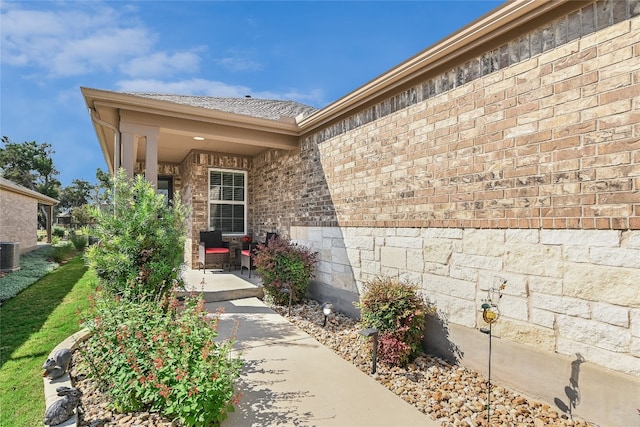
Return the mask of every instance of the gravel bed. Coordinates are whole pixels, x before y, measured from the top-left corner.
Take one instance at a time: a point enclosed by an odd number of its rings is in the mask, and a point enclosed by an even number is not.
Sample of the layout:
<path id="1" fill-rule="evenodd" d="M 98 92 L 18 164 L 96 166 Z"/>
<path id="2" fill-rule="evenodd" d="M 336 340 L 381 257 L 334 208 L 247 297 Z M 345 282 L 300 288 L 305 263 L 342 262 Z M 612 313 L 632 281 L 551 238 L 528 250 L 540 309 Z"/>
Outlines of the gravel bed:
<path id="1" fill-rule="evenodd" d="M 321 306 L 316 301 L 309 301 L 306 305 L 292 306 L 290 318 L 286 306 L 271 306 L 279 313 L 320 342 L 373 378 L 406 401 L 445 426 L 502 426 L 506 427 L 589 426 L 593 425 L 575 417 L 571 419 L 545 403 L 535 401 L 493 382 L 491 397 L 491 423 L 487 423 L 487 378 L 477 372 L 458 365 L 454 365 L 440 358 L 425 354 L 417 358 L 405 368 L 390 367 L 378 362 L 376 374 L 371 374 L 371 353 L 364 338 L 357 333 L 363 328 L 357 321 L 340 314 L 331 315 L 326 327 L 322 327 L 324 319 Z"/>
<path id="2" fill-rule="evenodd" d="M 301 329 L 373 378 L 406 401 L 445 426 L 537 427 L 558 426 L 593 426 L 583 420 L 560 413 L 548 404 L 527 398 L 494 382 L 491 397 L 491 423 L 487 421 L 486 401 L 487 397 L 487 379 L 481 374 L 430 355 L 422 355 L 405 368 L 390 367 L 378 362 L 376 374 L 371 374 L 371 355 L 366 340 L 357 333 L 363 328 L 357 321 L 340 314 L 331 314 L 326 327 L 322 327 L 324 318 L 321 307 L 316 301 L 310 301 L 303 305 L 293 306 L 288 317 L 288 307 L 278 306 L 271 307 Z M 110 409 L 107 398 L 98 390 L 95 383 L 77 368 L 81 361 L 81 355 L 76 351 L 70 373 L 75 386 L 83 391 L 82 412 L 79 425 L 93 427 L 124 426 L 157 427 L 176 427 L 181 425 L 154 413 L 145 412 L 119 414 Z"/>

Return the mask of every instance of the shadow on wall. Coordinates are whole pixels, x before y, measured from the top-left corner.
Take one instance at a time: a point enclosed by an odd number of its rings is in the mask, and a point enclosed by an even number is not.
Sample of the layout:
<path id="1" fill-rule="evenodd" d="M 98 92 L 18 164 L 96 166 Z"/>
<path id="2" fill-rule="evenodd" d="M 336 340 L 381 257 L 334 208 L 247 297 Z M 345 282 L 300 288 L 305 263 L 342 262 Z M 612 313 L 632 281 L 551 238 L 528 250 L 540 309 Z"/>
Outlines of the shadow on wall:
<path id="1" fill-rule="evenodd" d="M 451 363 L 457 364 L 463 358 L 464 354 L 460 348 L 453 342 L 449 338 L 450 335 L 447 323 L 442 313 L 438 313 L 430 303 L 426 303 L 433 309 L 430 315 L 427 315 L 426 320 L 425 338 L 423 340 L 423 347 L 425 352 L 441 357 Z"/>
<path id="2" fill-rule="evenodd" d="M 554 402 L 558 409 L 571 417 L 574 409 L 579 405 L 580 401 L 579 376 L 580 370 L 580 366 L 585 360 L 580 353 L 576 353 L 576 359 L 571 362 L 571 375 L 569 379 L 569 385 L 563 389 L 568 400 L 568 403 L 558 397 L 554 398 Z"/>

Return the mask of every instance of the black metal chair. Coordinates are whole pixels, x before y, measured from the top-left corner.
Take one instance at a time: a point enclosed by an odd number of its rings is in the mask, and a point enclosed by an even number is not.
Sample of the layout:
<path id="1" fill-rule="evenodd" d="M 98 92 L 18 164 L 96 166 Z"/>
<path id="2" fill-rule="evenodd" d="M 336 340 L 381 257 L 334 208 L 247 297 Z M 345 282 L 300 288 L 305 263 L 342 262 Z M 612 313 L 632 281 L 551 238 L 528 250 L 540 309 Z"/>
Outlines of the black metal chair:
<path id="1" fill-rule="evenodd" d="M 253 266 L 253 257 L 257 251 L 257 247 L 258 243 L 250 243 L 248 249 L 243 249 L 241 252 L 241 274 L 243 274 L 243 268 L 247 268 L 249 273 L 249 278 L 251 278 L 251 273 Z M 263 244 L 267 244 L 271 239 L 277 237 L 278 233 L 267 232 L 265 241 Z"/>
<path id="2" fill-rule="evenodd" d="M 222 270 L 229 265 L 230 256 L 229 243 L 222 241 L 222 233 L 219 229 L 214 231 L 200 231 L 199 256 L 199 270 L 200 267 L 206 271 L 207 266 L 215 265 L 216 266 L 220 266 Z"/>

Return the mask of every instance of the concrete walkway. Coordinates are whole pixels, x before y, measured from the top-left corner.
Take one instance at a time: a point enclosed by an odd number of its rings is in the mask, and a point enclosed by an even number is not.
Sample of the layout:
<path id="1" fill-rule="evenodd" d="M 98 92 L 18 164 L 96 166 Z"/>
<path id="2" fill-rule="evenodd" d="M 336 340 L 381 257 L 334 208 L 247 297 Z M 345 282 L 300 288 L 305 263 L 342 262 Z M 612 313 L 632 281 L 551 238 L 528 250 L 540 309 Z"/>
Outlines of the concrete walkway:
<path id="1" fill-rule="evenodd" d="M 242 393 L 241 403 L 222 425 L 235 427 L 254 426 L 338 426 L 343 427 L 368 426 L 420 426 L 435 427 L 439 424 L 407 403 L 370 377 L 279 315 L 255 297 L 228 301 L 209 303 L 205 306 L 210 312 L 224 306 L 225 311 L 219 325 L 220 338 L 227 338 L 237 326 L 236 349 L 246 361 L 237 387 Z"/>

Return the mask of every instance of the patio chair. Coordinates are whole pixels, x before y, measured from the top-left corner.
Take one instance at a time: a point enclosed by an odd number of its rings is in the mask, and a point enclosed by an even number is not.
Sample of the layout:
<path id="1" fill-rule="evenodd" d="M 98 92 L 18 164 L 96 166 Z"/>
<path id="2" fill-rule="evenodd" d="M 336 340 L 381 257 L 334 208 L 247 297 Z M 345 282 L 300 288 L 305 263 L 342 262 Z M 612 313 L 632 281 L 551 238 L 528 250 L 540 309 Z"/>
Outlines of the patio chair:
<path id="1" fill-rule="evenodd" d="M 229 265 L 230 256 L 229 243 L 222 241 L 222 233 L 219 229 L 214 231 L 200 231 L 199 256 L 199 270 L 200 266 L 206 271 L 207 266 L 215 265 L 216 266 L 220 266 L 222 270 Z"/>
<path id="2" fill-rule="evenodd" d="M 249 249 L 243 249 L 241 252 L 241 274 L 243 274 L 243 268 L 247 268 L 249 273 L 249 278 L 251 278 L 251 273 L 253 265 L 253 257 L 257 251 L 257 247 L 258 243 L 249 244 Z M 262 244 L 268 244 L 266 243 L 279 234 L 275 233 L 267 232 L 265 242 Z"/>

